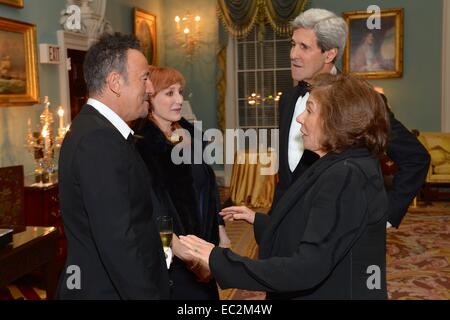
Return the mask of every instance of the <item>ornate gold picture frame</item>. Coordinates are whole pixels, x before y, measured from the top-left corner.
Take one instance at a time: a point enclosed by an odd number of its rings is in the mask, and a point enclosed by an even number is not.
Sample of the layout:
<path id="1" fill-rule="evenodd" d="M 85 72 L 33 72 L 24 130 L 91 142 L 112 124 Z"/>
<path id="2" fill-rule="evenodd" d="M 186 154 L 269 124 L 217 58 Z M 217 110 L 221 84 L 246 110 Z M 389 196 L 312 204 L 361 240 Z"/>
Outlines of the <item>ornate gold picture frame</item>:
<path id="1" fill-rule="evenodd" d="M 157 65 L 157 45 L 156 22 L 156 16 L 143 10 L 138 8 L 134 8 L 134 26 L 133 30 L 136 37 L 140 40 L 143 51 L 147 59 L 149 64 L 153 65 Z"/>
<path id="2" fill-rule="evenodd" d="M 36 43 L 36 25 L 3 18 L 0 18 L 0 106 L 27 105 L 31 105 L 38 102 L 39 92 L 39 85 L 37 64 Z"/>
<path id="3" fill-rule="evenodd" d="M 0 4 L 3 4 L 13 6 L 19 8 L 23 8 L 24 6 L 24 0 L 0 0 Z"/>
<path id="4" fill-rule="evenodd" d="M 402 77 L 403 73 L 403 42 L 404 12 L 402 8 L 396 9 L 381 10 L 380 15 L 380 28 L 369 29 L 368 24 L 368 20 L 373 18 L 373 14 L 365 11 L 344 12 L 343 16 L 347 23 L 349 28 L 346 47 L 343 58 L 343 69 L 344 73 L 348 73 L 365 78 L 371 79 L 380 78 L 395 78 Z"/>

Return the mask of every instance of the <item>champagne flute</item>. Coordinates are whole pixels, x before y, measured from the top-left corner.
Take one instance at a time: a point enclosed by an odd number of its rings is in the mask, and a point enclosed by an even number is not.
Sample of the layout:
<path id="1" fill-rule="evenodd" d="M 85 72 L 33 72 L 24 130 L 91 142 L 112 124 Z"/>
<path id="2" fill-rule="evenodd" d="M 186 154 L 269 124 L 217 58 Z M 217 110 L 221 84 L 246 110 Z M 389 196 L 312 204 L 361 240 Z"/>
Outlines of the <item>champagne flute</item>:
<path id="1" fill-rule="evenodd" d="M 170 216 L 160 216 L 157 218 L 157 222 L 160 236 L 163 248 L 165 253 L 167 254 L 168 248 L 169 250 L 171 245 L 173 234 L 173 218 Z"/>

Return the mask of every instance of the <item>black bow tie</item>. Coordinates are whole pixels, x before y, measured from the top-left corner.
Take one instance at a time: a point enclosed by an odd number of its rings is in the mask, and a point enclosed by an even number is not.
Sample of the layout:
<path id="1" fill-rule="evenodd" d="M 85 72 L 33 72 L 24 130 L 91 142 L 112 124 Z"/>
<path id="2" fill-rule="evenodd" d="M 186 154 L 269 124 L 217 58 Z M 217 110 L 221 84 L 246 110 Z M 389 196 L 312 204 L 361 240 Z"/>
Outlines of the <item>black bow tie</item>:
<path id="1" fill-rule="evenodd" d="M 131 133 L 128 135 L 127 142 L 133 145 L 135 144 L 135 139 L 132 133 Z"/>
<path id="2" fill-rule="evenodd" d="M 304 81 L 300 81 L 298 84 L 299 95 L 302 96 L 303 96 L 310 91 L 310 84 Z"/>

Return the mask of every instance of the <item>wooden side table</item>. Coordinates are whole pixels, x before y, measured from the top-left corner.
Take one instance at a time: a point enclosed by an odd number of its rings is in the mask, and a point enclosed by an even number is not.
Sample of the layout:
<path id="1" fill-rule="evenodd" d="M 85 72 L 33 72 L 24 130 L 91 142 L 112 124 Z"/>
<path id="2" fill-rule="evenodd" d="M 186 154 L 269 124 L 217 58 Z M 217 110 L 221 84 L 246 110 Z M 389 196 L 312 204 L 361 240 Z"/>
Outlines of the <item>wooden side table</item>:
<path id="1" fill-rule="evenodd" d="M 53 299 L 55 294 L 58 278 L 58 274 L 55 262 L 55 248 L 58 235 L 55 227 L 32 227 L 28 226 L 25 231 L 14 234 L 12 244 L 0 250 L 0 287 L 6 286 L 21 277 L 34 271 L 38 268 L 43 267 L 47 299 Z"/>

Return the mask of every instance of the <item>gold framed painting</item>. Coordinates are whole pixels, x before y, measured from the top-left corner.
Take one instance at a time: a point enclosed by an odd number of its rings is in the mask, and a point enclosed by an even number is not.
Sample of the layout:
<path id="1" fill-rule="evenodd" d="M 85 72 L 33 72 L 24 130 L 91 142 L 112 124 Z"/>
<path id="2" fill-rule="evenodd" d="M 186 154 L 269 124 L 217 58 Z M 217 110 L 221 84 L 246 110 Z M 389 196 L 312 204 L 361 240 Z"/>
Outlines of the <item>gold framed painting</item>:
<path id="1" fill-rule="evenodd" d="M 347 23 L 349 29 L 346 47 L 343 58 L 343 72 L 368 79 L 391 78 L 403 77 L 403 39 L 404 17 L 404 10 L 400 8 L 394 9 L 381 10 L 379 16 L 363 11 L 344 12 L 343 16 Z"/>
<path id="2" fill-rule="evenodd" d="M 144 54 L 147 59 L 149 64 L 153 65 L 157 65 L 157 45 L 156 22 L 156 16 L 143 10 L 138 8 L 134 8 L 134 27 L 133 29 L 134 33 L 139 40 L 141 44 Z"/>
<path id="3" fill-rule="evenodd" d="M 0 18 L 0 106 L 27 105 L 31 105 L 38 102 L 39 92 L 39 85 L 37 64 L 36 43 L 36 25 L 3 18 Z"/>
<path id="4" fill-rule="evenodd" d="M 24 0 L 0 0 L 0 4 L 3 4 L 13 6 L 15 7 L 22 8 L 24 7 Z"/>

